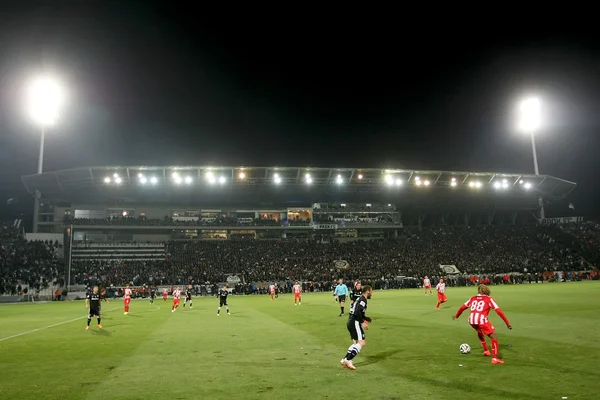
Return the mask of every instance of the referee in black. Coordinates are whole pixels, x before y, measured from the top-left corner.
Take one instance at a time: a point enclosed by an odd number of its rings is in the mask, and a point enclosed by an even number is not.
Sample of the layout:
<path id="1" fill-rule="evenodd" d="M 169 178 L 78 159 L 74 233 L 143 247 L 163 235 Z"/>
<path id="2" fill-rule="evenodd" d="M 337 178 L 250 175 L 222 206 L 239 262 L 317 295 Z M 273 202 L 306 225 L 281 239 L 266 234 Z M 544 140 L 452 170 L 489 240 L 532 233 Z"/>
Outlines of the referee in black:
<path id="1" fill-rule="evenodd" d="M 102 297 L 99 291 L 98 286 L 94 286 L 92 292 L 88 293 L 86 297 L 86 301 L 85 305 L 86 309 L 89 308 L 89 312 L 88 314 L 86 330 L 90 330 L 90 323 L 93 316 L 97 316 L 98 328 L 102 329 L 101 320 L 101 303 Z"/>
<path id="2" fill-rule="evenodd" d="M 362 294 L 355 302 L 350 311 L 349 318 L 347 324 L 347 328 L 354 343 L 349 347 L 345 356 L 340 362 L 341 365 L 354 371 L 356 368 L 351 361 L 355 358 L 366 344 L 364 330 L 368 330 L 368 324 L 372 319 L 366 316 L 367 300 L 371 298 L 372 294 L 372 288 L 366 284 L 362 289 Z"/>

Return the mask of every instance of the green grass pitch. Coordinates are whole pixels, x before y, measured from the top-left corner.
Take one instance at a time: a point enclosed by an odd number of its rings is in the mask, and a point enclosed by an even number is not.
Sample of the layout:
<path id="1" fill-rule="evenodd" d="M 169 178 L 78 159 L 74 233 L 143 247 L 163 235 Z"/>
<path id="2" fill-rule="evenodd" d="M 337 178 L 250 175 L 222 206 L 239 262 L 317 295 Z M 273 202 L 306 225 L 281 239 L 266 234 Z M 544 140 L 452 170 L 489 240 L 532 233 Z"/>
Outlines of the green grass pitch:
<path id="1" fill-rule="evenodd" d="M 194 308 L 170 312 L 171 302 L 138 300 L 132 302 L 130 315 L 123 316 L 122 300 L 103 305 L 103 330 L 98 329 L 93 319 L 91 331 L 85 331 L 86 313 L 83 302 L 35 304 L 0 305 L 0 399 L 138 399 L 157 398 L 180 399 L 335 399 L 348 398 L 387 399 L 562 399 L 600 399 L 600 282 L 582 282 L 492 287 L 492 295 L 507 315 L 513 326 L 511 332 L 492 311 L 491 320 L 497 328 L 504 365 L 491 365 L 490 358 L 481 356 L 481 347 L 464 314 L 457 322 L 450 318 L 460 305 L 476 292 L 474 288 L 448 288 L 448 302 L 435 311 L 436 296 L 424 296 L 422 290 L 376 291 L 369 303 L 368 314 L 374 319 L 367 334 L 367 345 L 355 360 L 356 372 L 338 365 L 350 343 L 345 318 L 338 317 L 339 309 L 330 294 L 304 294 L 302 306 L 294 306 L 292 295 L 284 295 L 271 302 L 267 296 L 229 297 L 231 315 L 216 316 L 218 301 L 215 297 L 194 299 Z M 473 349 L 470 355 L 459 354 L 460 343 L 469 343 Z"/>

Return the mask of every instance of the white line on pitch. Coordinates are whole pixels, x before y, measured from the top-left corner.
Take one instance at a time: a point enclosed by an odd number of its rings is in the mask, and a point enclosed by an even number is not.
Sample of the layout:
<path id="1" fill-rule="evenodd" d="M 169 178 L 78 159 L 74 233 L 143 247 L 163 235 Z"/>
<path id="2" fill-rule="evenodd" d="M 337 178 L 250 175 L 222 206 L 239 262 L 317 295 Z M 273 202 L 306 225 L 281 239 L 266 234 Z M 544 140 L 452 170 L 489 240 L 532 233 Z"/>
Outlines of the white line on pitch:
<path id="1" fill-rule="evenodd" d="M 76 321 L 82 319 L 87 318 L 87 316 L 84 316 L 76 318 L 70 320 L 47 326 L 24 332 L 14 335 L 3 338 L 0 338 L 0 342 L 21 336 L 47 329 L 58 326 Z M 112 311 L 117 309 L 119 308 L 115 308 L 113 309 L 105 311 L 107 312 Z"/>

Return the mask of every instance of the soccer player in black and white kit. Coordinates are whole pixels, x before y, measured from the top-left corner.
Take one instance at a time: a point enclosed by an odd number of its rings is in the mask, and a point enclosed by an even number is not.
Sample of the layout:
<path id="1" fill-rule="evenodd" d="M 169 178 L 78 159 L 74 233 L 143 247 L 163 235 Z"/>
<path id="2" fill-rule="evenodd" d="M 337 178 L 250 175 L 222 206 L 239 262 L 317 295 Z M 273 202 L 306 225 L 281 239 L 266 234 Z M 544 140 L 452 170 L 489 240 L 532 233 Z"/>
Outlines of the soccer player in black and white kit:
<path id="1" fill-rule="evenodd" d="M 345 356 L 340 362 L 341 365 L 354 371 L 356 368 L 351 361 L 355 358 L 366 344 L 364 330 L 368 330 L 368 324 L 372 319 L 366 316 L 367 300 L 371 298 L 372 294 L 372 288 L 367 285 L 362 288 L 362 295 L 354 303 L 350 311 L 349 318 L 347 324 L 347 328 L 354 343 L 349 347 Z"/>
<path id="2" fill-rule="evenodd" d="M 184 309 L 186 305 L 189 300 L 190 306 L 190 310 L 192 307 L 192 291 L 191 287 L 187 287 L 189 288 L 186 288 L 184 304 L 183 303 L 183 307 Z"/>
<path id="3" fill-rule="evenodd" d="M 156 299 L 156 294 L 157 288 L 153 287 L 151 287 L 150 290 L 150 304 L 152 305 L 154 302 L 155 297 Z"/>
<path id="4" fill-rule="evenodd" d="M 354 287 L 351 292 L 350 295 L 351 302 L 351 306 L 353 306 L 356 300 L 358 300 L 362 295 L 362 288 L 361 281 L 359 280 L 355 282 Z"/>
<path id="5" fill-rule="evenodd" d="M 220 311 L 222 306 L 225 306 L 228 315 L 231 315 L 230 312 L 227 301 L 228 294 L 227 285 L 224 285 L 218 292 L 219 301 L 220 301 L 217 313 L 217 317 L 218 316 L 220 315 Z"/>
<path id="6" fill-rule="evenodd" d="M 85 305 L 86 309 L 89 308 L 86 330 L 90 330 L 90 323 L 93 316 L 97 317 L 98 328 L 102 329 L 101 320 L 101 301 L 102 299 L 98 286 L 94 286 L 92 291 L 86 295 L 86 300 Z"/>

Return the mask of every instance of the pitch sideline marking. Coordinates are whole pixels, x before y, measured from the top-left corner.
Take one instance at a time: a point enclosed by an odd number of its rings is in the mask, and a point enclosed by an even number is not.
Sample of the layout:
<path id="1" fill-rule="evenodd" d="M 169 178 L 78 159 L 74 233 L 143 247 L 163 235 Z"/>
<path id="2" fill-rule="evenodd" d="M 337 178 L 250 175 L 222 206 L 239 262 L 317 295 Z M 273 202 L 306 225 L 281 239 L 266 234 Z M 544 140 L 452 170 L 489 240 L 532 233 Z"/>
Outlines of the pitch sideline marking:
<path id="1" fill-rule="evenodd" d="M 83 316 L 81 317 L 80 317 L 47 326 L 24 332 L 14 335 L 3 338 L 0 338 L 0 342 L 21 336 L 32 333 L 58 326 L 76 321 L 82 319 L 87 318 L 87 316 Z M 154 310 L 146 311 L 145 312 L 150 312 L 161 310 L 159 306 L 154 306 L 156 307 Z M 108 312 L 113 311 L 119 309 L 120 307 L 119 308 L 115 308 L 105 311 Z M 140 312 L 135 314 L 139 314 L 144 313 L 144 312 L 144 311 Z"/>
<path id="2" fill-rule="evenodd" d="M 82 319 L 87 318 L 87 316 L 83 316 L 66 321 L 64 321 L 59 323 L 50 325 L 32 330 L 24 332 L 14 335 L 3 338 L 0 338 L 0 342 L 7 340 L 25 335 L 54 327 L 62 325 L 76 321 Z M 118 308 L 114 308 L 112 309 L 105 311 L 107 312 L 119 309 Z"/>

